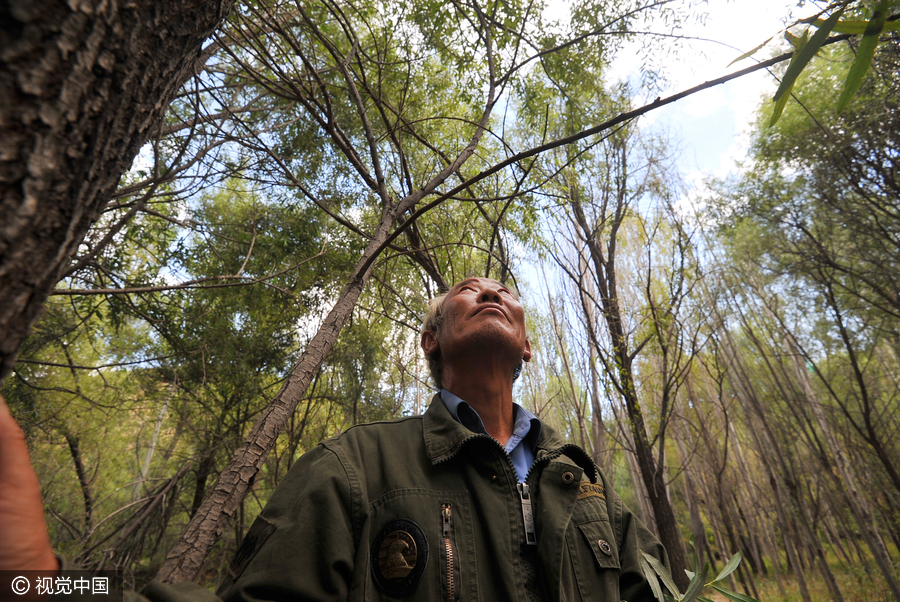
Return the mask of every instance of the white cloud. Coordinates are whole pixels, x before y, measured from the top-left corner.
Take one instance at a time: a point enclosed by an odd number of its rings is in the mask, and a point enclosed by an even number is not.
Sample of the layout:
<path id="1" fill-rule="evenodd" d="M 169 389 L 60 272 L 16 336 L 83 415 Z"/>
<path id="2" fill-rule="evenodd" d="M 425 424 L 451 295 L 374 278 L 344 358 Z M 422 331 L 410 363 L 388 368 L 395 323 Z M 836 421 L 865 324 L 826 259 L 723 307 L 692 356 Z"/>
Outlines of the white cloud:
<path id="1" fill-rule="evenodd" d="M 684 112 L 695 117 L 702 117 L 710 115 L 727 105 L 730 106 L 730 99 L 726 98 L 725 92 L 723 87 L 719 86 L 692 96 L 684 100 L 684 105 L 682 109 Z"/>

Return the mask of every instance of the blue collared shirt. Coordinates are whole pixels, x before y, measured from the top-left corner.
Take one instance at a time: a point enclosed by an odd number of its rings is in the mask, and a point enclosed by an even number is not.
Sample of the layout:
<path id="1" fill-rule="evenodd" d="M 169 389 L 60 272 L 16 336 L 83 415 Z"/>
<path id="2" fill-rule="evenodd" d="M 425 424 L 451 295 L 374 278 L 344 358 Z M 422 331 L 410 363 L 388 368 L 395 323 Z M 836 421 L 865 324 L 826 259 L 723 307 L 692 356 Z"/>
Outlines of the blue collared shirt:
<path id="1" fill-rule="evenodd" d="M 534 461 L 536 450 L 542 427 L 541 421 L 526 409 L 514 403 L 514 425 L 513 434 L 505 444 L 504 449 L 511 459 L 517 474 L 519 482 L 524 482 L 527 474 Z M 466 402 L 446 389 L 442 389 L 440 394 L 442 401 L 454 419 L 473 432 L 488 434 L 478 413 Z"/>

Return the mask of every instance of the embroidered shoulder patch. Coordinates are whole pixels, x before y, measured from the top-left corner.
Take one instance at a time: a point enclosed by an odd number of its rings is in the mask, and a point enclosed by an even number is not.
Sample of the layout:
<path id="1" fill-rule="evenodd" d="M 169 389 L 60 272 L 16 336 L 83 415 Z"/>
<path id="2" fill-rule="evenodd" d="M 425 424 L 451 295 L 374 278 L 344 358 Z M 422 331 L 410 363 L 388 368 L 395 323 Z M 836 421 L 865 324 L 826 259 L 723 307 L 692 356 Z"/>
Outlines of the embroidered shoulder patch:
<path id="1" fill-rule="evenodd" d="M 236 579 L 240 576 L 271 534 L 275 532 L 276 526 L 272 523 L 259 515 L 255 520 L 243 539 L 242 544 L 238 550 L 233 561 L 228 569 L 232 579 Z"/>
<path id="2" fill-rule="evenodd" d="M 603 486 L 599 484 L 594 484 L 587 482 L 581 482 L 579 493 L 577 499 L 579 500 L 592 497 L 596 497 L 606 500 L 605 493 Z"/>
<path id="3" fill-rule="evenodd" d="M 422 530 L 415 522 L 405 519 L 398 519 L 390 522 L 383 526 L 375 538 L 370 551 L 370 561 L 373 579 L 378 589 L 389 596 L 402 597 L 409 595 L 416 587 L 423 576 L 428 559 L 428 543 Z"/>

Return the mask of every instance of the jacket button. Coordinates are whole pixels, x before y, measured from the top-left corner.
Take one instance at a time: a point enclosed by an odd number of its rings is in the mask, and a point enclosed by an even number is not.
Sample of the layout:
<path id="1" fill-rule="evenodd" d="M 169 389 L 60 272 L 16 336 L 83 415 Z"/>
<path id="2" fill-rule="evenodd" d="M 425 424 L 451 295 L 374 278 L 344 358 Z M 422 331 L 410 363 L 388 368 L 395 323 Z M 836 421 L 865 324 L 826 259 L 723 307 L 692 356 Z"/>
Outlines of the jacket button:
<path id="1" fill-rule="evenodd" d="M 571 484 L 574 480 L 574 474 L 571 472 L 565 472 L 562 476 L 562 482 L 567 485 Z"/>
<path id="2" fill-rule="evenodd" d="M 605 555 L 610 556 L 612 555 L 612 550 L 610 544 L 606 541 L 602 539 L 597 541 L 600 549 Z"/>

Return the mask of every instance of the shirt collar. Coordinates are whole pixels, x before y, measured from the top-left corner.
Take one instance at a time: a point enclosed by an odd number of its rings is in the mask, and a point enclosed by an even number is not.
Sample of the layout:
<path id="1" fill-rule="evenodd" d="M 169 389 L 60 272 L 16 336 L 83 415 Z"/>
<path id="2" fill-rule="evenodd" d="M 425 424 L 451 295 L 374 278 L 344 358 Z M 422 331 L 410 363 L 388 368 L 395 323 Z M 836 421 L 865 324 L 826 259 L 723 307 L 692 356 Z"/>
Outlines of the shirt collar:
<path id="1" fill-rule="evenodd" d="M 488 434 L 479 415 L 468 403 L 446 389 L 441 389 L 440 396 L 442 401 L 453 418 L 472 432 Z M 514 418 L 513 437 L 526 443 L 532 451 L 536 451 L 542 428 L 542 423 L 537 417 L 519 404 L 513 403 Z"/>

